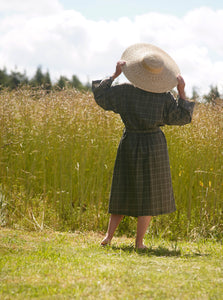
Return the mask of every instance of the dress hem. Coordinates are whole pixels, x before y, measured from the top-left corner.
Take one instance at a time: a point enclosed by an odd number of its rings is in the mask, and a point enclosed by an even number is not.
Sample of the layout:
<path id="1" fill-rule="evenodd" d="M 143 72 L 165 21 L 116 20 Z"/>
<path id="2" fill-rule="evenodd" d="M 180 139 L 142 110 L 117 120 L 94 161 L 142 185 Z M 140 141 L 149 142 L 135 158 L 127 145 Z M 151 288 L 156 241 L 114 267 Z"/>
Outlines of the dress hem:
<path id="1" fill-rule="evenodd" d="M 128 216 L 134 217 L 145 216 L 157 216 L 161 215 L 168 214 L 172 213 L 176 211 L 176 208 L 175 208 L 171 210 L 167 212 L 168 211 L 155 212 L 151 213 L 150 211 L 150 213 L 146 212 L 140 213 L 134 213 L 119 211 L 109 210 L 108 213 L 113 214 Z"/>

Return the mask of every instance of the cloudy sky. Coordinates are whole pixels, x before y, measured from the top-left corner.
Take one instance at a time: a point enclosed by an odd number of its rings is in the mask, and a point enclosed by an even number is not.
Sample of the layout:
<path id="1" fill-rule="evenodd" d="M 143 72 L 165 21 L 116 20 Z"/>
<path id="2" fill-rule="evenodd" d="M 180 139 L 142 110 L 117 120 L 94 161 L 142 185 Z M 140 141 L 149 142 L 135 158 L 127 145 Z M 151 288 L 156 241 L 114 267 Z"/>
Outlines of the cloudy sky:
<path id="1" fill-rule="evenodd" d="M 140 42 L 152 43 L 162 48 L 172 56 L 179 66 L 187 84 L 187 92 L 190 96 L 193 86 L 201 94 L 209 92 L 210 85 L 217 85 L 221 94 L 223 91 L 223 0 L 189 0 L 185 1 L 147 0 L 31 0 L 0 0 L 0 69 L 6 67 L 8 72 L 17 68 L 21 73 L 25 70 L 28 76 L 34 76 L 37 66 L 41 65 L 44 72 L 49 70 L 52 80 L 57 80 L 60 75 L 70 77 L 75 73 L 84 84 L 89 80 L 102 78 L 113 73 L 116 62 L 121 56 L 123 52 L 129 45 Z M 125 80 L 121 76 L 121 81 Z"/>

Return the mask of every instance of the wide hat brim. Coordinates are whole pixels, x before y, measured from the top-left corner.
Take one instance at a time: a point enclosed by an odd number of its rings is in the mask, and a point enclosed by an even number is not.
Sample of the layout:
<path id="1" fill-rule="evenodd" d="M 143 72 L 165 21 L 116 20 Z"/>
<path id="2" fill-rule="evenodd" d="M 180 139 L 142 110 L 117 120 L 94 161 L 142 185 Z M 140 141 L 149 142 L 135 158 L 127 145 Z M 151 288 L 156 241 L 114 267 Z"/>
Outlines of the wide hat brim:
<path id="1" fill-rule="evenodd" d="M 174 88 L 177 84 L 177 76 L 181 73 L 177 65 L 173 59 L 164 51 L 158 47 L 150 44 L 143 43 L 139 43 L 131 46 L 126 49 L 122 55 L 121 59 L 127 62 L 122 68 L 123 72 L 129 81 L 135 86 L 146 91 L 157 93 L 161 93 L 166 92 Z"/>

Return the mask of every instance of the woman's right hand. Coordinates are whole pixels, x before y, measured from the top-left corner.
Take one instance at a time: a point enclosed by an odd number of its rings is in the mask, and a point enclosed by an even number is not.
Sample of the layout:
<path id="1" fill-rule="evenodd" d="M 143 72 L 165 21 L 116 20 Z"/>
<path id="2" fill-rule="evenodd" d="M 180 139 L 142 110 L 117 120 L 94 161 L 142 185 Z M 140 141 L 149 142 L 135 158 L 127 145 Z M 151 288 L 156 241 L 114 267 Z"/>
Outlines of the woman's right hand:
<path id="1" fill-rule="evenodd" d="M 180 75 L 178 75 L 177 78 L 178 83 L 177 88 L 179 95 L 180 98 L 185 99 L 186 99 L 185 88 L 185 82 L 182 76 Z"/>

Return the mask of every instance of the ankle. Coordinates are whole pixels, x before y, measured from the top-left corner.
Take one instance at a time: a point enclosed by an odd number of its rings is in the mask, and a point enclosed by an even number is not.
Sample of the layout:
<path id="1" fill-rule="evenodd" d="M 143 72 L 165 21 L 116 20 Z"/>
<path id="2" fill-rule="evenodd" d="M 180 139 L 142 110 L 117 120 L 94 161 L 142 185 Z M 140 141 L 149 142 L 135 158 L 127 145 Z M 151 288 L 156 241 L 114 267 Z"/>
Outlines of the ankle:
<path id="1" fill-rule="evenodd" d="M 138 241 L 137 239 L 135 243 L 135 248 L 139 249 L 137 248 L 143 248 L 144 247 L 143 240 Z"/>

